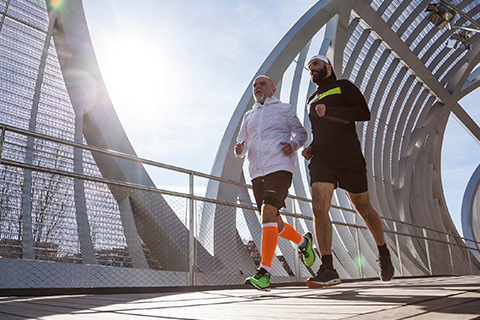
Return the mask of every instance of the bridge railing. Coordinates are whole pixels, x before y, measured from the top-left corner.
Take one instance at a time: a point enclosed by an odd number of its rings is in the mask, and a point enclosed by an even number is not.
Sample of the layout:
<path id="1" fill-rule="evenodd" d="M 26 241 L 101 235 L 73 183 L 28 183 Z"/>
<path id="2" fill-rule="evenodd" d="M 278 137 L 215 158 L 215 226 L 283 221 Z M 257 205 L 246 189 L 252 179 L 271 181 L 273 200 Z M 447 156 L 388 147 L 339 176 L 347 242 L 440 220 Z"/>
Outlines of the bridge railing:
<path id="1" fill-rule="evenodd" d="M 261 226 L 253 199 L 250 185 L 195 171 L 169 165 L 115 151 L 45 135 L 6 125 L 1 125 L 0 148 L 0 246 L 2 274 L 9 274 L 0 283 L 0 289 L 71 287 L 131 287 L 241 284 L 259 262 Z M 480 274 L 480 243 L 443 231 L 382 217 L 397 276 L 449 275 Z M 375 244 L 366 227 L 353 209 L 332 205 L 331 209 L 340 214 L 331 215 L 334 228 L 333 248 L 334 263 L 342 278 L 371 278 L 377 276 Z M 98 170 L 87 153 L 104 155 L 187 176 L 188 180 L 182 191 L 163 189 L 151 185 L 106 178 Z M 295 245 L 280 238 L 272 270 L 277 282 L 299 282 L 314 274 L 319 265 L 319 258 L 311 268 L 304 267 Z M 289 194 L 287 209 L 281 211 L 282 218 L 302 233 L 313 230 L 312 217 L 299 213 L 299 207 L 312 204 L 310 199 Z M 244 198 L 235 202 L 221 201 L 200 195 L 205 183 L 210 181 L 237 187 L 245 191 Z M 155 234 L 142 234 L 143 227 L 153 222 L 137 212 L 150 212 L 159 227 Z M 82 150 L 84 170 L 79 170 L 74 156 L 75 150 Z M 124 194 L 125 198 L 142 197 L 141 209 L 134 201 L 123 202 L 118 194 Z M 167 211 L 175 213 L 167 219 L 162 213 Z M 82 181 L 84 189 L 79 189 L 75 181 Z"/>

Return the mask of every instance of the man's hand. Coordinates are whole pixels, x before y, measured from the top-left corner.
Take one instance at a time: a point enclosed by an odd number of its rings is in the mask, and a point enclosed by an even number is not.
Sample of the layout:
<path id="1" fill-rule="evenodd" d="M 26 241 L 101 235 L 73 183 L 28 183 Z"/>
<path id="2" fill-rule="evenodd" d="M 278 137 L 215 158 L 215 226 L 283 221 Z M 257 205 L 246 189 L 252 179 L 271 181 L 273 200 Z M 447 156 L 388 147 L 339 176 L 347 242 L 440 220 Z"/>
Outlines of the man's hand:
<path id="1" fill-rule="evenodd" d="M 315 106 L 315 110 L 319 117 L 323 117 L 325 115 L 326 111 L 326 106 L 323 104 L 319 104 Z"/>
<path id="2" fill-rule="evenodd" d="M 240 143 L 236 143 L 235 148 L 235 154 L 238 155 L 239 155 L 243 153 L 245 141 L 243 139 Z"/>
<path id="3" fill-rule="evenodd" d="M 310 146 L 306 148 L 302 151 L 302 155 L 307 161 L 311 159 L 312 157 L 312 147 Z"/>
<path id="4" fill-rule="evenodd" d="M 282 150 L 286 155 L 289 155 L 293 153 L 293 150 L 291 146 L 288 142 L 280 142 L 281 145 L 283 145 Z"/>

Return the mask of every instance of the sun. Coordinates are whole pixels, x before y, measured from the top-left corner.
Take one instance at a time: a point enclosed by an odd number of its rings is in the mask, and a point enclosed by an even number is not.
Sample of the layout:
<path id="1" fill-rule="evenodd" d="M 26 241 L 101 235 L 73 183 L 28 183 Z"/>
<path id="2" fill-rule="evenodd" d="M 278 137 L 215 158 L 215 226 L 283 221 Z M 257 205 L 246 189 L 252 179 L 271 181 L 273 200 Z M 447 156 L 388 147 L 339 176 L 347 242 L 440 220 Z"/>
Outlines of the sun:
<path id="1" fill-rule="evenodd" d="M 137 40 L 131 37 L 127 37 L 115 42 L 104 54 L 103 61 L 99 62 L 103 77 L 110 96 L 115 101 L 121 101 L 121 104 L 128 103 L 135 106 L 149 104 L 155 100 L 154 89 L 158 83 L 158 79 L 155 75 L 157 70 L 153 50 L 146 41 Z"/>
<path id="2" fill-rule="evenodd" d="M 120 117 L 142 117 L 162 116 L 162 110 L 178 102 L 178 96 L 184 95 L 185 74 L 189 74 L 183 62 L 179 60 L 172 49 L 173 45 L 166 39 L 159 39 L 150 34 L 138 31 L 122 32 L 109 38 L 105 38 L 100 48 L 96 53 L 102 75 L 111 99 Z"/>

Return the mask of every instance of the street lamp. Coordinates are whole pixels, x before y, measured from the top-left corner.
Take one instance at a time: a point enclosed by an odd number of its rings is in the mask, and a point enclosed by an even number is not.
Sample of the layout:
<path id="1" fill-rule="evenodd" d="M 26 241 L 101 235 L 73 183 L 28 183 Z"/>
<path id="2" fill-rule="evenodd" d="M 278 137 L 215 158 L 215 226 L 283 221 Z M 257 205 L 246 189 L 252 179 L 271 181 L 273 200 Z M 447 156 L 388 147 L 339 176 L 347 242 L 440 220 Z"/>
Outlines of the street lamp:
<path id="1" fill-rule="evenodd" d="M 428 20 L 441 29 L 448 25 L 450 29 L 456 21 L 455 16 L 455 12 L 450 10 L 445 6 L 441 3 L 437 3 L 433 4 L 429 4 L 426 10 L 427 12 L 431 12 L 427 19 Z"/>
<path id="2" fill-rule="evenodd" d="M 476 33 L 480 32 L 480 25 L 473 19 L 461 10 L 446 0 L 440 0 L 440 3 L 432 3 L 427 6 L 426 11 L 431 13 L 427 17 L 428 20 L 441 29 L 443 29 L 446 25 L 449 30 L 454 29 L 458 30 L 452 35 L 447 44 L 447 47 L 452 48 L 458 48 L 466 50 L 470 49 L 471 38 L 468 36 L 470 32 Z M 458 14 L 469 21 L 474 28 L 470 27 L 455 26 L 456 20 L 455 16 Z"/>
<path id="3" fill-rule="evenodd" d="M 460 32 L 452 34 L 447 44 L 447 47 L 455 49 L 459 48 L 465 50 L 469 50 L 471 49 L 470 44 L 471 40 L 468 36 L 468 31 L 463 32 L 465 33 Z"/>

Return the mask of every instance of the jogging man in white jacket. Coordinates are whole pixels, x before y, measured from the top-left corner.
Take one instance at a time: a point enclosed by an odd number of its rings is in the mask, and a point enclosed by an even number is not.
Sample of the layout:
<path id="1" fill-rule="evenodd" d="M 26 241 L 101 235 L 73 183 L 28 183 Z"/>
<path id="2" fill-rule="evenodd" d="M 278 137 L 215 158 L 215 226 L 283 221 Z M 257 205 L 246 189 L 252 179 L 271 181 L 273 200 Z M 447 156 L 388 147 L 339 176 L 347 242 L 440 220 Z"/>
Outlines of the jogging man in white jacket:
<path id="1" fill-rule="evenodd" d="M 312 234 L 309 232 L 302 237 L 292 226 L 282 221 L 278 210 L 285 206 L 285 199 L 288 193 L 296 163 L 296 151 L 303 146 L 307 139 L 307 133 L 300 122 L 292 106 L 282 102 L 273 96 L 276 90 L 275 86 L 269 77 L 262 75 L 255 79 L 253 85 L 253 94 L 256 101 L 252 109 L 245 113 L 235 147 L 235 155 L 241 157 L 248 156 L 250 176 L 252 180 L 253 190 L 257 205 L 261 214 L 262 228 L 261 251 L 261 264 L 255 275 L 245 280 L 245 285 L 261 290 L 270 290 L 270 270 L 279 236 L 296 243 L 302 252 L 304 261 L 307 267 L 312 265 L 315 258 L 312 248 Z"/>

